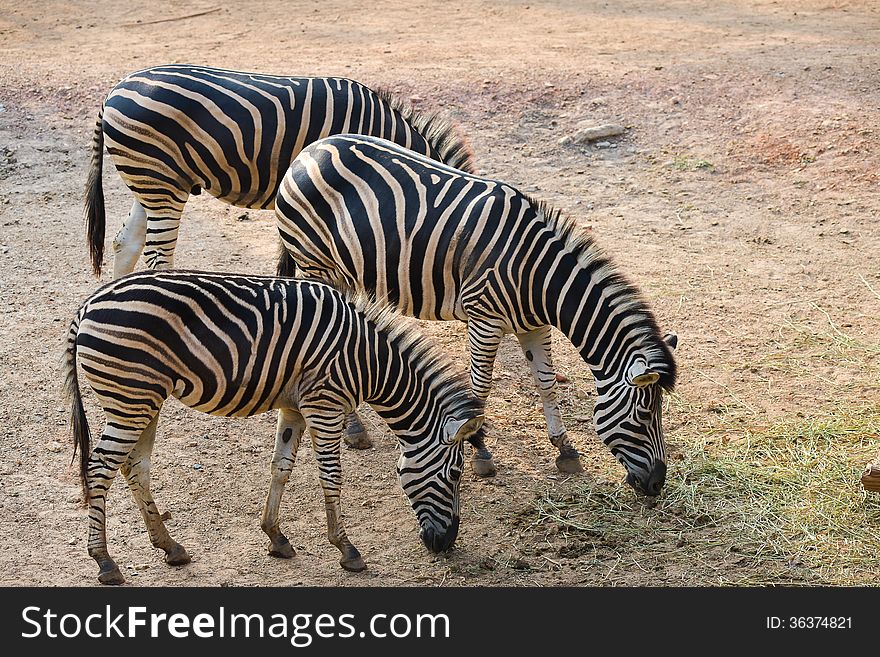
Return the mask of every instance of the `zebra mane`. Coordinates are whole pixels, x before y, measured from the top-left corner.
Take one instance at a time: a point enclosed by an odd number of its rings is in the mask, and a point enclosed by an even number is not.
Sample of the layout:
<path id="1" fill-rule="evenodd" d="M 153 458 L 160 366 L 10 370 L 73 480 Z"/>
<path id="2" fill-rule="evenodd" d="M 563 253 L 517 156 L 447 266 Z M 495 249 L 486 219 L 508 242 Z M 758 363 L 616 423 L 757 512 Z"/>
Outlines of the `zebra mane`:
<path id="1" fill-rule="evenodd" d="M 400 113 L 405 120 L 423 137 L 437 154 L 443 163 L 468 173 L 475 173 L 472 151 L 469 145 L 453 124 L 436 113 L 427 114 L 420 111 L 396 97 L 392 92 L 381 88 L 375 91 L 381 100 L 386 102 L 394 110 Z"/>
<path id="2" fill-rule="evenodd" d="M 525 197 L 538 216 L 557 236 L 571 254 L 575 256 L 582 267 L 591 271 L 594 278 L 604 286 L 610 288 L 618 299 L 615 304 L 615 308 L 633 317 L 626 326 L 637 334 L 640 346 L 653 365 L 661 365 L 659 384 L 668 392 L 674 388 L 677 372 L 677 367 L 671 350 L 664 340 L 655 317 L 636 286 L 625 276 L 595 242 L 592 237 L 579 227 L 574 219 L 563 215 L 561 211 L 543 200 L 526 195 Z"/>
<path id="3" fill-rule="evenodd" d="M 429 339 L 420 330 L 414 319 L 402 315 L 391 305 L 377 300 L 370 294 L 365 291 L 345 286 L 335 286 L 347 300 L 373 324 L 378 331 L 386 334 L 392 346 L 413 361 L 419 364 L 422 372 L 430 376 L 430 383 L 438 392 L 438 397 L 447 402 L 454 413 L 479 414 L 483 412 L 483 404 L 472 392 L 469 377 L 462 371 Z"/>

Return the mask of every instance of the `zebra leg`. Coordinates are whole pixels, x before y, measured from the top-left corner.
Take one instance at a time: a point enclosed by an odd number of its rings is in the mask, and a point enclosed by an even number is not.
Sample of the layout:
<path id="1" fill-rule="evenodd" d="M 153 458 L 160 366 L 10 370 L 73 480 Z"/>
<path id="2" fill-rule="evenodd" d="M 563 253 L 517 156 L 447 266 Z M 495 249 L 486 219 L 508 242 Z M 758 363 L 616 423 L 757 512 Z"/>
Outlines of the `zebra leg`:
<path id="1" fill-rule="evenodd" d="M 151 455 L 154 443 L 158 420 L 158 414 L 144 430 L 128 457 L 121 467 L 121 471 L 125 478 L 144 519 L 152 545 L 163 550 L 165 554 L 165 561 L 170 565 L 181 565 L 189 563 L 191 559 L 184 547 L 171 538 L 153 499 L 150 489 L 150 475 Z"/>
<path id="2" fill-rule="evenodd" d="M 180 220 L 188 196 L 186 192 L 180 200 L 169 191 L 163 198 L 160 203 L 145 204 L 147 215 L 147 225 L 145 243 L 143 255 L 146 266 L 153 270 L 174 268 L 174 253 L 178 236 Z"/>
<path id="3" fill-rule="evenodd" d="M 357 412 L 354 411 L 348 415 L 345 429 L 344 440 L 347 445 L 352 448 L 361 450 L 373 447 L 373 443 Z"/>
<path id="4" fill-rule="evenodd" d="M 494 364 L 504 331 L 499 325 L 472 320 L 468 324 L 468 336 L 470 351 L 470 372 L 472 389 L 477 397 L 483 402 L 487 400 L 491 387 Z M 479 476 L 487 477 L 496 475 L 497 470 L 491 452 L 487 449 L 481 435 L 472 442 L 475 452 L 471 460 L 472 471 Z"/>
<path id="5" fill-rule="evenodd" d="M 125 581 L 115 562 L 108 554 L 106 536 L 106 496 L 120 467 L 125 461 L 152 418 L 146 418 L 143 423 L 135 426 L 125 426 L 126 418 L 116 417 L 109 414 L 102 437 L 92 450 L 88 462 L 86 482 L 88 491 L 89 525 L 88 554 L 99 564 L 98 580 L 104 584 L 121 584 Z"/>
<path id="6" fill-rule="evenodd" d="M 147 225 L 147 216 L 144 208 L 136 198 L 133 203 L 129 214 L 113 241 L 114 258 L 113 269 L 113 278 L 117 279 L 133 271 L 145 244 Z"/>
<path id="7" fill-rule="evenodd" d="M 517 335 L 522 349 L 528 361 L 541 398 L 551 443 L 559 449 L 559 455 L 556 460 L 556 467 L 563 473 L 575 473 L 583 471 L 577 450 L 572 446 L 562 421 L 557 402 L 557 383 L 551 356 L 551 326 L 545 326 L 538 329 Z"/>
<path id="8" fill-rule="evenodd" d="M 293 558 L 295 551 L 286 536 L 280 531 L 279 510 L 283 493 L 295 461 L 296 455 L 305 426 L 304 417 L 294 410 L 280 409 L 275 444 L 271 467 L 271 481 L 268 496 L 262 513 L 261 528 L 270 537 L 269 555 L 281 558 Z"/>
<path id="9" fill-rule="evenodd" d="M 365 571 L 366 566 L 359 552 L 347 537 L 341 517 L 340 498 L 342 479 L 340 456 L 340 447 L 345 419 L 344 414 L 337 417 L 329 417 L 310 418 L 309 427 L 319 471 L 319 479 L 324 493 L 329 542 L 338 548 L 342 554 L 340 562 L 343 569 L 354 572 Z"/>

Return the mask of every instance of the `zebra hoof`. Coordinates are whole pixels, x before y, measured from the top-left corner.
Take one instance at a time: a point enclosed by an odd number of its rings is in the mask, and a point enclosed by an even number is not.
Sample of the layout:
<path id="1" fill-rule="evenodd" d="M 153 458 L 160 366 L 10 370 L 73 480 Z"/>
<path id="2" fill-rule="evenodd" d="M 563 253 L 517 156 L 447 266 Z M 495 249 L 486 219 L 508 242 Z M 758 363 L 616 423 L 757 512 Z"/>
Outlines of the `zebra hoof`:
<path id="1" fill-rule="evenodd" d="M 268 553 L 270 556 L 278 558 L 287 559 L 293 558 L 296 554 L 295 550 L 290 543 L 285 540 L 285 542 L 276 544 L 274 543 L 270 545 Z"/>
<path id="2" fill-rule="evenodd" d="M 471 460 L 471 467 L 474 474 L 481 477 L 491 477 L 496 475 L 497 469 L 491 454 L 488 458 L 482 458 L 476 453 Z"/>
<path id="3" fill-rule="evenodd" d="M 166 551 L 165 560 L 168 565 L 175 566 L 184 565 L 191 562 L 191 558 L 181 544 L 175 544 L 172 548 Z"/>
<path id="4" fill-rule="evenodd" d="M 101 562 L 98 580 L 101 584 L 110 585 L 120 585 L 124 583 L 125 579 L 118 568 L 118 566 L 111 560 Z"/>
<path id="5" fill-rule="evenodd" d="M 366 570 L 366 565 L 356 548 L 350 546 L 345 552 L 343 557 L 340 561 L 342 568 L 350 572 L 361 572 Z"/>
<path id="6" fill-rule="evenodd" d="M 567 474 L 576 474 L 584 471 L 578 454 L 575 450 L 573 454 L 560 454 L 555 461 L 557 469 L 561 472 Z"/>
<path id="7" fill-rule="evenodd" d="M 345 443 L 351 448 L 359 450 L 364 450 L 373 447 L 373 443 L 366 431 L 360 431 L 362 432 L 350 433 L 352 434 L 346 433 L 344 437 Z"/>

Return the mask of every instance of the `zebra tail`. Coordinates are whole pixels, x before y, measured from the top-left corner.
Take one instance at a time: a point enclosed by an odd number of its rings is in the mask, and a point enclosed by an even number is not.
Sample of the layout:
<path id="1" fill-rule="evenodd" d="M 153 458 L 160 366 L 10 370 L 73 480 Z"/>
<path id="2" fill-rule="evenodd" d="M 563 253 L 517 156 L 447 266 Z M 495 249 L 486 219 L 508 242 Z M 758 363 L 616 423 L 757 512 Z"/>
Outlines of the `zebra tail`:
<path id="1" fill-rule="evenodd" d="M 292 277 L 296 276 L 296 265 L 294 260 L 282 241 L 279 244 L 279 251 L 277 267 L 277 276 L 282 277 Z"/>
<path id="2" fill-rule="evenodd" d="M 67 346 L 64 356 L 63 366 L 64 382 L 64 395 L 66 400 L 70 405 L 70 423 L 73 439 L 73 452 L 71 463 L 75 460 L 78 452 L 80 464 L 80 476 L 83 493 L 83 505 L 87 504 L 88 497 L 87 474 L 91 440 L 89 425 L 83 406 L 79 386 L 77 370 L 77 345 L 76 341 L 79 328 L 80 314 L 71 324 L 68 335 Z"/>
<path id="3" fill-rule="evenodd" d="M 93 272 L 99 279 L 101 274 L 104 246 L 105 222 L 105 211 L 102 181 L 102 174 L 104 139 L 102 122 L 103 112 L 103 107 L 98 114 L 92 147 L 92 160 L 86 185 L 84 214 L 87 224 L 87 236 Z"/>

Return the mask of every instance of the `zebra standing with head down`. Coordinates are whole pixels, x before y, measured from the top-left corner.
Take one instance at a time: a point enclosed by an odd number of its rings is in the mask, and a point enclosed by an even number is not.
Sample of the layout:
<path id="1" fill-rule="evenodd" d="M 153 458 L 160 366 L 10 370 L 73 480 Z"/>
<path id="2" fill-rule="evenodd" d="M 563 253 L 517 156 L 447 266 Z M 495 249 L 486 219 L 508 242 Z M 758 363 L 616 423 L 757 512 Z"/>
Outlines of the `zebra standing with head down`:
<path id="1" fill-rule="evenodd" d="M 450 125 L 434 115 L 424 115 L 403 105 L 387 93 L 374 91 L 353 80 L 331 77 L 284 77 L 185 65 L 165 65 L 131 73 L 110 91 L 99 113 L 94 135 L 92 161 L 86 189 L 85 217 L 93 270 L 100 276 L 104 248 L 105 216 L 102 185 L 102 167 L 104 142 L 118 172 L 135 197 L 130 213 L 114 240 L 114 279 L 133 271 L 141 252 L 149 269 L 172 268 L 181 215 L 189 196 L 204 191 L 232 205 L 255 209 L 272 209 L 280 178 L 303 147 L 330 134 L 349 133 L 376 135 L 453 166 L 470 170 L 469 150 Z"/>
<path id="2" fill-rule="evenodd" d="M 88 552 L 100 565 L 99 581 L 111 585 L 125 580 L 107 550 L 105 498 L 118 470 L 122 470 L 146 524 L 152 544 L 164 550 L 169 565 L 189 563 L 187 551 L 170 537 L 149 491 L 150 461 L 161 405 L 172 395 L 191 408 L 220 416 L 250 416 L 278 408 L 279 413 L 269 492 L 260 524 L 271 540 L 270 555 L 292 558 L 294 550 L 279 528 L 279 505 L 303 432 L 309 429 L 325 498 L 329 541 L 342 552 L 341 565 L 348 570 L 364 570 L 364 561 L 347 536 L 340 515 L 341 470 L 339 448 L 346 416 L 362 402 L 369 403 L 397 434 L 402 452 L 397 466 L 400 482 L 420 523 L 422 542 L 435 553 L 447 549 L 456 539 L 459 523 L 459 487 L 463 464 L 462 440 L 478 438 L 482 432 L 482 403 L 473 396 L 464 377 L 456 376 L 436 349 L 390 310 L 316 282 L 193 272 L 148 272 L 129 275 L 100 289 L 85 302 L 71 324 L 64 368 L 76 450 L 80 451 L 80 468 L 89 514 Z M 78 383 L 77 358 L 107 417 L 102 436 L 92 450 Z"/>
<path id="3" fill-rule="evenodd" d="M 529 363 L 543 403 L 550 439 L 560 452 L 556 465 L 567 473 L 581 469 L 578 454 L 568 439 L 557 404 L 557 389 L 550 347 L 552 326 L 560 330 L 570 339 L 592 371 L 598 393 L 593 415 L 597 434 L 627 470 L 629 484 L 649 495 L 659 495 L 666 473 L 661 417 L 661 389 L 672 389 L 677 372 L 672 352 L 677 340 L 659 333 L 654 317 L 633 286 L 628 284 L 588 237 L 578 234 L 574 222 L 503 183 L 474 176 L 432 161 L 380 139 L 345 134 L 318 141 L 302 151 L 284 177 L 275 203 L 278 225 L 287 253 L 282 255 L 278 273 L 290 274 L 294 267 L 333 282 L 360 286 L 395 304 L 403 313 L 423 319 L 467 321 L 473 390 L 484 401 L 490 390 L 493 364 L 503 335 L 514 332 Z M 495 472 L 490 453 L 481 447 L 472 461 L 478 474 Z"/>

